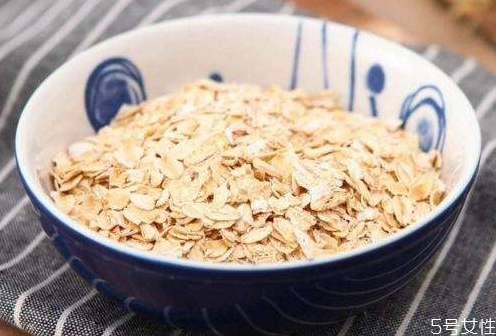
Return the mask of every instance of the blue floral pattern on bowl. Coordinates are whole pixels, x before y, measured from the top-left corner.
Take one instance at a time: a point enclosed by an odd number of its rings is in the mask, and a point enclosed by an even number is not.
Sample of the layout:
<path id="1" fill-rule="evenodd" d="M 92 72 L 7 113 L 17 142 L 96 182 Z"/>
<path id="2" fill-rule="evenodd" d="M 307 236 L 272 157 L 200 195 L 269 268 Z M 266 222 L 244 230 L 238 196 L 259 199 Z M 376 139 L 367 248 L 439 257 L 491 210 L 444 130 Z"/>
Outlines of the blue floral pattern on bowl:
<path id="1" fill-rule="evenodd" d="M 407 128 L 419 136 L 420 144 L 421 149 L 426 152 L 432 149 L 442 150 L 444 143 L 446 123 L 445 106 L 444 98 L 439 88 L 434 85 L 423 85 L 411 94 L 406 97 L 400 111 L 400 118 L 403 122 L 403 127 Z"/>
<path id="2" fill-rule="evenodd" d="M 127 104 L 132 105 L 137 104 L 146 99 L 146 95 L 142 77 L 138 68 L 128 59 L 121 57 L 113 57 L 105 60 L 96 66 L 90 75 L 86 85 L 85 96 L 85 105 L 88 117 L 93 128 L 97 130 L 108 124 L 117 113 L 122 105 Z"/>

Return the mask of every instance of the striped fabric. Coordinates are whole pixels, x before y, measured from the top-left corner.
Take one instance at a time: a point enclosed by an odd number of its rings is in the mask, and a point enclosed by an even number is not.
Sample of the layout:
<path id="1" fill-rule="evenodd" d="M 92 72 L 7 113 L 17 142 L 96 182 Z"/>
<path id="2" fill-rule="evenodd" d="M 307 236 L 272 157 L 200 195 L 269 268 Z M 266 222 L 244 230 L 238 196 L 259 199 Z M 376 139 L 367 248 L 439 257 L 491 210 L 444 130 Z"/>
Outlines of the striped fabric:
<path id="1" fill-rule="evenodd" d="M 15 127 L 21 110 L 30 95 L 47 75 L 74 54 L 106 38 L 133 28 L 177 17 L 219 12 L 253 11 L 295 13 L 294 6 L 270 0 L 107 0 L 0 0 L 0 318 L 32 334 L 39 335 L 180 335 L 197 334 L 154 322 L 129 312 L 97 293 L 74 273 L 53 248 L 41 229 L 18 180 L 12 155 Z M 452 76 L 465 92 L 475 107 L 481 123 L 483 139 L 483 150 L 480 174 L 464 209 L 442 249 L 423 272 L 406 287 L 389 298 L 339 325 L 324 329 L 308 329 L 305 334 L 317 335 L 427 335 L 436 330 L 431 327 L 431 319 L 495 319 L 496 290 L 496 229 L 494 211 L 496 203 L 496 159 L 493 153 L 496 148 L 496 78 L 471 59 L 462 59 L 436 46 L 415 49 Z M 474 332 L 481 333 L 477 326 Z"/>

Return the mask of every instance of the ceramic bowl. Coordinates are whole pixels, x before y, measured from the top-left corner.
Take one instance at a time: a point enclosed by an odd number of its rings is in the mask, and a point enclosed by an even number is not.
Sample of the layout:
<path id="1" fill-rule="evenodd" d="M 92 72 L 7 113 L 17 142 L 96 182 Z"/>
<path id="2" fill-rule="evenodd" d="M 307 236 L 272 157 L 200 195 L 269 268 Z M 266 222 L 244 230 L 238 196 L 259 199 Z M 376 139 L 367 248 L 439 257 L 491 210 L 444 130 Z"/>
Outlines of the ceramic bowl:
<path id="1" fill-rule="evenodd" d="M 130 310 L 184 328 L 209 329 L 215 333 L 228 334 L 280 333 L 302 328 L 332 324 L 398 290 L 417 274 L 439 248 L 455 221 L 476 174 L 480 151 L 480 132 L 472 107 L 460 89 L 438 68 L 406 48 L 354 28 L 320 20 L 292 16 L 253 14 L 228 14 L 175 20 L 129 32 L 107 40 L 69 60 L 43 82 L 23 109 L 16 135 L 16 156 L 21 179 L 46 232 L 72 268 L 100 291 L 120 302 Z M 418 134 L 422 150 L 439 149 L 443 158 L 442 178 L 448 186 L 447 196 L 436 209 L 419 222 L 379 242 L 358 249 L 317 260 L 264 265 L 209 264 L 169 258 L 136 250 L 100 237 L 72 220 L 56 208 L 50 199 L 47 174 L 51 157 L 71 143 L 91 134 L 109 122 L 123 103 L 132 104 L 167 93 L 184 83 L 206 77 L 219 81 L 253 83 L 263 85 L 275 83 L 287 88 L 302 87 L 309 91 L 331 88 L 340 93 L 343 106 L 352 112 L 384 118 L 401 118 L 405 128 Z"/>

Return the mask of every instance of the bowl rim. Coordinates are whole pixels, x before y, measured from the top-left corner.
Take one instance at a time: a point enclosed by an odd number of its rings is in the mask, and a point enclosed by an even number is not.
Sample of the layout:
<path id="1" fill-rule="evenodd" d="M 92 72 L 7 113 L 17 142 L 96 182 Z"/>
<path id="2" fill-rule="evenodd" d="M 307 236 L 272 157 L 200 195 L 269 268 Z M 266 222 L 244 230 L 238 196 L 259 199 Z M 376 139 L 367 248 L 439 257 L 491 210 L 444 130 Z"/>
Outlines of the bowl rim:
<path id="1" fill-rule="evenodd" d="M 239 264 L 202 262 L 154 254 L 147 251 L 142 251 L 111 240 L 95 233 L 72 219 L 57 208 L 43 189 L 38 187 L 36 178 L 30 174 L 21 149 L 25 131 L 25 126 L 29 111 L 34 111 L 33 100 L 39 94 L 43 86 L 64 67 L 69 67 L 73 60 L 83 56 L 90 51 L 97 48 L 102 48 L 110 41 L 129 38 L 136 34 L 141 34 L 172 25 L 185 24 L 211 23 L 215 21 L 219 22 L 235 18 L 237 20 L 282 20 L 305 21 L 315 23 L 325 21 L 331 26 L 352 29 L 357 28 L 327 20 L 286 14 L 256 13 L 227 13 L 221 14 L 188 17 L 171 20 L 136 29 L 116 35 L 97 44 L 68 60 L 49 75 L 35 91 L 31 96 L 22 111 L 17 126 L 15 140 L 15 157 L 20 178 L 29 196 L 62 225 L 67 229 L 74 231 L 85 238 L 96 244 L 122 254 L 149 262 L 194 270 L 232 272 L 274 272 L 308 268 L 342 262 L 348 259 L 361 256 L 396 243 L 427 227 L 436 223 L 438 219 L 453 208 L 470 187 L 476 176 L 481 153 L 481 139 L 480 128 L 472 106 L 463 92 L 441 69 L 419 55 L 399 44 L 365 31 L 360 30 L 360 34 L 364 34 L 390 46 L 401 49 L 406 54 L 420 61 L 431 71 L 437 71 L 451 83 L 455 92 L 460 95 L 470 108 L 469 115 L 475 120 L 473 134 L 475 142 L 475 152 L 465 173 L 455 187 L 436 208 L 416 223 L 405 228 L 400 231 L 377 242 L 368 244 L 355 249 L 320 258 L 309 260 L 292 261 L 270 264 Z"/>

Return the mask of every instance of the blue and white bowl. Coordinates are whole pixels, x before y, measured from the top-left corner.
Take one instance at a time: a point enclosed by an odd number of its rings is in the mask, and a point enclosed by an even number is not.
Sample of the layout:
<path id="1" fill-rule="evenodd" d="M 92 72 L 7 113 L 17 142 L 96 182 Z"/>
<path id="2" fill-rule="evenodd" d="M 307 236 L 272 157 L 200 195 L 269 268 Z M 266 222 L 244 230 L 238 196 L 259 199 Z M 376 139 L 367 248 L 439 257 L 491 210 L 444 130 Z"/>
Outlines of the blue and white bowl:
<path id="1" fill-rule="evenodd" d="M 126 33 L 95 46 L 68 61 L 43 82 L 26 105 L 19 122 L 16 137 L 16 156 L 22 181 L 46 232 L 61 253 L 78 273 L 99 290 L 125 305 L 129 310 L 163 320 L 177 327 L 207 329 L 224 334 L 280 333 L 295 329 L 332 324 L 398 290 L 417 274 L 439 248 L 455 221 L 476 174 L 480 151 L 480 132 L 472 107 L 460 89 L 438 68 L 405 48 L 354 28 L 314 19 L 277 15 L 244 14 L 197 17 L 168 22 Z M 100 237 L 72 220 L 56 208 L 48 196 L 49 187 L 47 173 L 53 155 L 75 141 L 91 134 L 109 122 L 123 103 L 138 103 L 147 98 L 166 94 L 183 83 L 206 77 L 221 81 L 254 83 L 264 85 L 275 83 L 288 88 L 302 87 L 310 91 L 329 87 L 341 93 L 343 106 L 353 112 L 385 118 L 402 118 L 404 127 L 420 135 L 422 150 L 439 149 L 443 159 L 442 177 L 448 187 L 447 196 L 436 209 L 417 224 L 379 242 L 358 249 L 317 260 L 264 265 L 209 264 L 169 258 L 136 250 Z"/>

